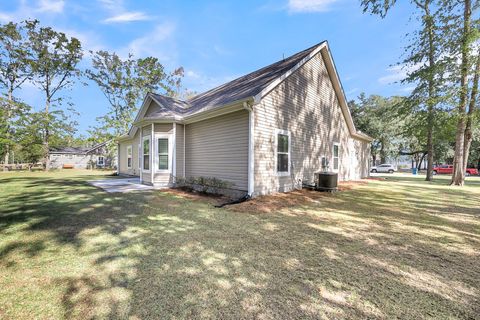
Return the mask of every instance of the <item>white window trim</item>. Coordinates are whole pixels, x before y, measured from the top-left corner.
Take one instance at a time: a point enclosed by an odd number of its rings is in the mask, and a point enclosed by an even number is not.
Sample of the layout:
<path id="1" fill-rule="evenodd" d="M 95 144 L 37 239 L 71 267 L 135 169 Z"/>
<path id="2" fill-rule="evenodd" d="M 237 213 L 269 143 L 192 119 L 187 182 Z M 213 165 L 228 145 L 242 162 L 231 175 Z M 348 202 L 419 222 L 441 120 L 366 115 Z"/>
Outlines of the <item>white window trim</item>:
<path id="1" fill-rule="evenodd" d="M 289 131 L 280 129 L 276 129 L 275 132 L 275 140 L 274 138 L 275 144 L 274 146 L 275 150 L 275 170 L 276 176 L 288 176 L 290 175 L 291 161 L 291 135 Z M 280 134 L 288 136 L 288 168 L 287 172 L 279 172 L 278 169 L 278 134 Z"/>
<path id="2" fill-rule="evenodd" d="M 105 164 L 105 157 L 103 156 L 98 156 L 97 159 L 97 166 L 104 166 Z M 100 157 L 102 160 L 101 164 L 100 162 Z"/>
<path id="3" fill-rule="evenodd" d="M 142 139 L 141 149 L 142 159 L 142 172 L 150 172 L 150 171 L 152 168 L 152 160 L 151 162 L 152 156 L 152 145 L 150 136 L 144 136 Z M 145 168 L 144 165 L 144 143 L 147 139 L 149 142 L 149 169 L 147 170 L 143 168 Z"/>
<path id="4" fill-rule="evenodd" d="M 334 142 L 332 148 L 332 161 L 331 170 L 334 172 L 339 172 L 340 164 L 341 163 L 340 161 L 341 157 L 340 156 L 341 146 L 339 142 Z M 335 157 L 334 152 L 334 147 L 337 146 L 338 146 L 338 167 L 336 170 L 334 167 L 335 162 L 334 161 Z"/>
<path id="5" fill-rule="evenodd" d="M 140 142 L 138 145 L 138 155 L 137 153 L 138 169 L 141 170 L 142 168 L 142 161 L 143 157 L 142 156 L 143 151 L 142 150 L 142 145 Z"/>
<path id="6" fill-rule="evenodd" d="M 159 133 L 155 134 L 155 172 L 160 173 L 170 173 L 172 172 L 173 150 L 173 139 L 171 134 L 157 134 Z M 166 170 L 162 170 L 158 169 L 159 160 L 158 147 L 158 140 L 160 139 L 164 139 L 164 138 L 168 139 L 168 169 Z"/>
<path id="7" fill-rule="evenodd" d="M 133 152 L 132 145 L 127 145 L 126 149 L 127 157 L 126 156 L 127 160 L 127 169 L 132 169 L 133 161 Z M 130 162 L 130 166 L 129 167 L 128 162 L 129 156 L 131 160 Z M 129 154 L 129 149 L 130 151 L 130 157 Z"/>

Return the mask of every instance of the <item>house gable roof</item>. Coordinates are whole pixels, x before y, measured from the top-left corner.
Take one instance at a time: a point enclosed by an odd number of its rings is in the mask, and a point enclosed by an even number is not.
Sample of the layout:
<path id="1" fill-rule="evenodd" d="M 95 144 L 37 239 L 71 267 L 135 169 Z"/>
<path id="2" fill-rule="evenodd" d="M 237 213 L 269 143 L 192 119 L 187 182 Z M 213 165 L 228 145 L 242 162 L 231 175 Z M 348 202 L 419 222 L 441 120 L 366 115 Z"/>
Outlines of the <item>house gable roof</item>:
<path id="1" fill-rule="evenodd" d="M 134 124 L 144 120 L 168 120 L 181 121 L 187 118 L 204 112 L 223 108 L 237 102 L 252 100 L 254 103 L 258 103 L 262 98 L 318 53 L 321 52 L 326 64 L 346 121 L 352 136 L 364 140 L 373 140 L 368 136 L 356 131 L 347 103 L 345 95 L 326 41 L 325 41 L 272 64 L 243 76 L 193 97 L 185 101 L 149 92 L 145 98 L 142 106 L 136 117 Z M 136 127 L 132 126 L 127 137 L 131 138 L 136 132 Z"/>
<path id="2" fill-rule="evenodd" d="M 110 140 L 97 144 L 91 147 L 66 147 L 52 148 L 50 149 L 50 153 L 63 154 L 77 154 L 84 155 L 88 154 L 93 151 L 97 150 L 97 149 L 106 145 Z"/>

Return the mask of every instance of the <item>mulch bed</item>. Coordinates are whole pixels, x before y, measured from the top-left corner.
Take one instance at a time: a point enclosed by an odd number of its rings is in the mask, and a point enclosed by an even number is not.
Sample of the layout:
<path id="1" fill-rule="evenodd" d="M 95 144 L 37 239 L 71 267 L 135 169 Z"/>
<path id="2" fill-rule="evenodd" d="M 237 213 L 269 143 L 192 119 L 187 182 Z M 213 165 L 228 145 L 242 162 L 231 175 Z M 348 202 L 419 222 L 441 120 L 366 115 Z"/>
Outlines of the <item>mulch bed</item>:
<path id="1" fill-rule="evenodd" d="M 255 198 L 242 203 L 229 205 L 225 207 L 233 211 L 238 212 L 265 213 L 269 213 L 288 208 L 307 204 L 318 201 L 323 198 L 332 196 L 332 193 L 326 192 L 321 192 L 307 189 L 303 189 L 284 193 L 277 193 L 269 195 L 255 197 Z M 166 189 L 161 191 L 163 192 L 194 201 L 206 201 L 214 206 L 228 202 L 233 200 L 225 196 L 202 193 L 178 188 L 176 189 Z M 351 181 L 339 182 L 338 192 L 348 191 L 360 185 L 366 185 L 368 181 L 363 180 L 361 181 Z M 379 180 L 377 177 L 373 179 Z"/>
<path id="2" fill-rule="evenodd" d="M 320 201 L 323 198 L 332 196 L 334 194 L 327 192 L 322 192 L 306 189 L 296 190 L 285 193 L 277 193 L 258 197 L 242 203 L 226 206 L 231 210 L 239 212 L 265 213 L 269 213 L 292 207 L 300 206 Z M 347 182 L 340 182 L 339 185 L 338 192 L 350 190 L 360 185 L 364 185 L 368 183 L 367 181 L 349 181 Z"/>

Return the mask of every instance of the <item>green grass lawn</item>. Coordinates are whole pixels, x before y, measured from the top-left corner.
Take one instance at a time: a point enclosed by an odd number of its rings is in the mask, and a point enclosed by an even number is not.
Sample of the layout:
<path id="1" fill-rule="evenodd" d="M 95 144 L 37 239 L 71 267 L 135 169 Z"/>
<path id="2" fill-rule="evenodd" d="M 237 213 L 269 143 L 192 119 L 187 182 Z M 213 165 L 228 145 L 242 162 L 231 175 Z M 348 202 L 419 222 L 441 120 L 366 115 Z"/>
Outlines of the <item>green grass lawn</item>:
<path id="1" fill-rule="evenodd" d="M 447 187 L 448 177 L 436 177 L 436 183 L 428 183 L 408 175 L 388 176 L 388 181 L 373 180 L 334 195 L 306 192 L 263 198 L 228 209 L 214 209 L 210 199 L 159 191 L 124 194 L 108 194 L 87 184 L 86 180 L 97 179 L 103 174 L 86 171 L 61 171 L 49 173 L 0 173 L 0 319 L 114 318 L 147 319 L 175 319 L 196 318 L 219 319 L 366 319 L 421 319 L 480 319 L 480 178 L 468 178 L 466 187 Z M 246 211 L 271 204 L 270 212 Z"/>

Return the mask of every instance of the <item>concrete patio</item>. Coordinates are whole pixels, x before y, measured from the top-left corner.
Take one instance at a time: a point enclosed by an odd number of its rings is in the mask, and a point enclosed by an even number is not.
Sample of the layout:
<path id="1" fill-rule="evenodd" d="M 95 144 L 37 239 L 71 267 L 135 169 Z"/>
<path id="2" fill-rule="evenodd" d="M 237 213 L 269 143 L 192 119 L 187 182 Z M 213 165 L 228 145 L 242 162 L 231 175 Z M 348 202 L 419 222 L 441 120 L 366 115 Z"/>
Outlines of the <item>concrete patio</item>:
<path id="1" fill-rule="evenodd" d="M 140 191 L 146 191 L 156 189 L 152 186 L 141 184 L 139 178 L 122 178 L 120 179 L 110 179 L 96 180 L 88 181 L 92 186 L 98 187 L 109 193 L 122 193 Z"/>

